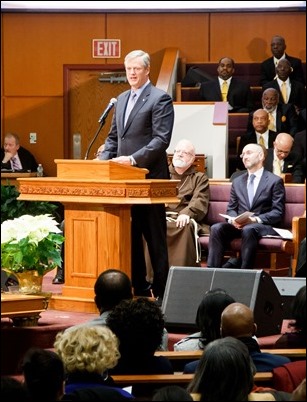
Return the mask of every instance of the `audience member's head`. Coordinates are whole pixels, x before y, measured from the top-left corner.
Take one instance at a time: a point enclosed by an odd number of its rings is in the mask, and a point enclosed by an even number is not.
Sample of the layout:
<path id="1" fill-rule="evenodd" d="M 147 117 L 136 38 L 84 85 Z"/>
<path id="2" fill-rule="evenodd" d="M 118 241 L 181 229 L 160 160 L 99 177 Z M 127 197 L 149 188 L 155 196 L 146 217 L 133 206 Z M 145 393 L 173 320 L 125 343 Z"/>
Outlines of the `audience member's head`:
<path id="1" fill-rule="evenodd" d="M 30 348 L 23 357 L 22 368 L 24 376 L 25 384 L 31 396 L 31 400 L 36 401 L 53 401 L 60 400 L 64 392 L 64 382 L 65 376 L 63 363 L 60 357 L 54 352 L 49 350 L 38 348 Z"/>
<path id="2" fill-rule="evenodd" d="M 289 60 L 284 58 L 284 59 L 279 60 L 279 61 L 276 66 L 276 73 L 279 79 L 283 81 L 286 81 L 293 70 L 293 69 Z"/>
<path id="3" fill-rule="evenodd" d="M 218 75 L 221 79 L 225 81 L 229 79 L 229 78 L 233 76 L 235 69 L 234 67 L 235 63 L 233 59 L 228 57 L 224 57 L 219 60 L 219 61 L 217 69 Z"/>
<path id="4" fill-rule="evenodd" d="M 293 300 L 292 309 L 292 317 L 290 317 L 294 320 L 293 324 L 289 324 L 293 326 L 294 326 L 297 331 L 301 331 L 302 333 L 306 335 L 306 284 L 305 286 L 301 287 L 295 296 Z"/>
<path id="5" fill-rule="evenodd" d="M 264 90 L 262 94 L 262 103 L 263 109 L 264 109 L 269 113 L 273 112 L 276 109 L 279 102 L 279 93 L 277 89 L 273 88 L 268 88 Z"/>
<path id="6" fill-rule="evenodd" d="M 186 389 L 177 385 L 168 385 L 170 386 L 165 386 L 159 389 L 155 392 L 153 396 L 152 401 L 193 401 L 192 397 Z"/>
<path id="7" fill-rule="evenodd" d="M 94 286 L 95 297 L 95 301 L 96 305 L 99 310 L 100 314 L 105 311 L 112 310 L 120 301 L 133 298 L 132 285 L 130 280 L 127 274 L 122 271 L 115 269 L 108 269 L 100 274 L 97 279 Z"/>
<path id="8" fill-rule="evenodd" d="M 18 150 L 20 147 L 20 140 L 18 135 L 14 133 L 8 133 L 4 135 L 3 147 L 5 151 L 11 153 L 14 157 L 18 151 Z"/>
<path id="9" fill-rule="evenodd" d="M 240 303 L 232 303 L 223 310 L 221 317 L 221 333 L 222 337 L 230 336 L 235 338 L 248 337 L 252 337 L 256 334 L 257 326 L 254 321 L 254 316 L 253 312 L 249 307 L 244 304 Z"/>
<path id="10" fill-rule="evenodd" d="M 266 154 L 267 153 L 265 147 L 262 145 L 253 143 L 249 143 L 243 148 L 242 153 L 240 156 L 246 169 L 250 172 L 253 173 L 258 170 L 263 166 L 265 160 Z"/>
<path id="11" fill-rule="evenodd" d="M 8 402 L 27 402 L 31 400 L 27 389 L 23 383 L 12 377 L 6 376 L 1 376 L 1 396 L 3 401 Z"/>
<path id="12" fill-rule="evenodd" d="M 293 146 L 294 139 L 290 134 L 286 133 L 279 133 L 276 137 L 274 142 L 273 143 L 274 149 L 277 157 L 281 160 L 285 159 L 289 154 L 290 153 Z"/>
<path id="13" fill-rule="evenodd" d="M 278 35 L 274 35 L 271 40 L 271 51 L 273 56 L 277 59 L 279 59 L 284 55 L 286 47 L 285 39 L 282 36 Z"/>
<path id="14" fill-rule="evenodd" d="M 140 297 L 135 299 L 122 301 L 111 311 L 107 319 L 107 325 L 118 338 L 120 343 L 119 348 L 122 358 L 129 356 L 133 359 L 142 356 L 152 356 L 159 347 L 162 341 L 164 326 L 164 319 L 160 307 L 153 301 L 149 299 Z"/>
<path id="15" fill-rule="evenodd" d="M 174 151 L 174 154 L 172 159 L 172 163 L 175 168 L 176 171 L 180 174 L 184 173 L 193 163 L 195 159 L 195 148 L 191 141 L 190 141 L 186 139 L 181 139 L 177 144 Z"/>
<path id="16" fill-rule="evenodd" d="M 253 377 L 255 373 L 255 368 L 250 358 L 247 346 L 240 341 L 232 337 L 226 337 L 226 338 L 214 340 L 207 345 L 198 365 L 194 377 L 188 387 L 188 391 L 193 394 L 197 393 L 200 394 L 200 400 L 205 401 L 248 401 L 248 394 L 252 391 L 254 382 Z"/>
<path id="17" fill-rule="evenodd" d="M 270 124 L 269 115 L 267 111 L 263 109 L 258 109 L 253 113 L 253 117 L 252 122 L 254 128 L 256 132 L 263 134 L 264 133 L 268 130 L 269 124 Z"/>
<path id="18" fill-rule="evenodd" d="M 202 336 L 201 341 L 203 345 L 205 345 L 215 339 L 220 338 L 220 331 L 221 315 L 224 309 L 230 304 L 236 301 L 224 290 L 219 288 L 215 288 L 206 292 L 201 302 L 198 307 L 196 317 L 196 324 Z"/>
<path id="19" fill-rule="evenodd" d="M 107 326 L 97 326 L 93 327 L 81 327 L 73 329 L 68 332 L 64 331 L 57 334 L 54 344 L 55 349 L 63 361 L 65 368 L 67 374 L 78 372 L 83 373 L 95 373 L 102 374 L 116 365 L 120 356 L 118 349 L 118 339 Z"/>

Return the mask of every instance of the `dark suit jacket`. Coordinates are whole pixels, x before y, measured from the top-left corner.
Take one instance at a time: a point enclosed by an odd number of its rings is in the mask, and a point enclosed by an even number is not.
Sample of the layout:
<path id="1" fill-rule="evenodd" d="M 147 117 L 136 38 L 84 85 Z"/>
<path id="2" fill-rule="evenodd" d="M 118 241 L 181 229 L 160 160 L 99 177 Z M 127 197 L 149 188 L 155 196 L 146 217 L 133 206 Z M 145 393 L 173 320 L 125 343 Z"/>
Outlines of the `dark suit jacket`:
<path id="1" fill-rule="evenodd" d="M 278 133 L 283 132 L 288 133 L 294 136 L 297 131 L 298 125 L 298 119 L 297 114 L 293 105 L 289 104 L 280 103 L 277 105 L 276 118 L 276 132 Z M 249 132 L 255 131 L 252 123 L 253 119 L 253 113 L 250 113 L 248 121 L 247 130 Z"/>
<path id="2" fill-rule="evenodd" d="M 29 170 L 32 172 L 36 172 L 38 164 L 37 163 L 34 156 L 33 156 L 31 152 L 21 146 L 19 147 L 18 154 L 19 158 L 22 165 L 22 170 L 28 171 Z M 6 164 L 1 162 L 1 168 L 6 169 L 11 169 L 11 164 L 9 160 Z M 1 148 L 1 161 L 3 160 L 4 156 L 5 153 L 3 148 Z"/>
<path id="3" fill-rule="evenodd" d="M 302 162 L 302 168 L 306 179 L 306 129 L 297 133 L 296 134 L 294 138 L 294 143 L 292 149 L 292 151 L 299 155 L 300 158 Z"/>
<path id="4" fill-rule="evenodd" d="M 248 197 L 247 188 L 248 173 L 245 173 L 237 177 L 232 183 L 229 204 L 228 202 L 227 214 L 234 217 L 246 211 L 250 210 L 254 212 L 256 216 L 260 218 L 264 225 L 278 226 L 280 223 L 284 214 L 285 208 L 285 189 L 283 181 L 280 177 L 264 169 L 263 173 L 256 191 L 251 208 L 250 209 Z"/>
<path id="5" fill-rule="evenodd" d="M 251 112 L 254 108 L 252 95 L 250 87 L 248 83 L 235 77 L 232 77 L 228 90 L 227 97 L 227 102 L 234 108 L 229 112 Z M 215 80 L 204 82 L 202 83 L 200 89 L 200 96 L 203 101 L 222 101 L 222 97 L 218 78 L 213 79 Z"/>
<path id="6" fill-rule="evenodd" d="M 174 119 L 174 111 L 171 97 L 163 91 L 157 88 L 150 83 L 143 90 L 129 116 L 126 126 L 124 128 L 124 114 L 128 101 L 130 90 L 126 91 L 118 96 L 118 100 L 116 104 L 111 126 L 108 136 L 105 142 L 105 148 L 99 159 L 107 160 L 119 156 L 124 156 L 133 155 L 138 167 L 147 168 L 149 171 L 147 178 L 163 179 L 169 179 L 169 173 L 166 150 L 170 143 Z"/>
<path id="7" fill-rule="evenodd" d="M 263 87 L 264 84 L 268 82 L 273 80 L 276 75 L 275 65 L 274 63 L 274 59 L 275 58 L 271 57 L 262 62 L 261 64 L 261 68 L 260 85 Z M 302 61 L 298 58 L 293 57 L 286 54 L 285 56 L 290 62 L 293 69 L 292 74 L 291 72 L 290 77 L 291 81 L 293 79 L 302 82 L 305 86 L 305 79 L 302 65 Z"/>
<path id="8" fill-rule="evenodd" d="M 241 136 L 238 148 L 237 163 L 237 167 L 240 171 L 245 169 L 245 167 L 241 158 L 240 157 L 241 154 L 243 149 L 247 144 L 252 143 L 257 143 L 257 136 L 255 131 L 254 128 L 252 132 L 247 132 L 247 134 Z M 269 130 L 268 141 L 268 148 L 273 148 L 273 142 L 274 142 L 277 135 L 277 133 L 273 131 Z"/>
<path id="9" fill-rule="evenodd" d="M 292 182 L 295 183 L 303 183 L 304 181 L 304 175 L 302 166 L 302 162 L 300 156 L 292 151 L 284 160 L 284 163 L 282 173 L 291 173 L 292 175 Z M 274 150 L 275 149 L 271 148 L 269 150 L 268 148 L 268 153 L 265 161 L 264 166 L 268 171 L 273 172 Z"/>

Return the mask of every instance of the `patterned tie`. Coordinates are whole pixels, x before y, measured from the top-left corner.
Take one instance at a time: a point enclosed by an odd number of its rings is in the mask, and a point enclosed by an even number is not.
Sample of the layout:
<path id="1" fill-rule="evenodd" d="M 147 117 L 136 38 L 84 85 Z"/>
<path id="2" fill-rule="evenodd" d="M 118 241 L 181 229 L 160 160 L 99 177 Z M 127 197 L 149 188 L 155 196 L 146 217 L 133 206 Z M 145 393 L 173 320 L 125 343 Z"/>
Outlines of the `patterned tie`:
<path id="1" fill-rule="evenodd" d="M 16 156 L 15 156 L 12 158 L 11 159 L 12 170 L 14 170 L 12 171 L 19 170 L 21 169 L 20 165 Z"/>
<path id="2" fill-rule="evenodd" d="M 132 110 L 136 102 L 137 96 L 137 94 L 133 91 L 132 90 L 128 101 L 128 102 L 126 110 L 125 115 L 124 125 L 126 125 L 127 121 Z"/>
<path id="3" fill-rule="evenodd" d="M 249 177 L 249 181 L 247 187 L 248 197 L 250 206 L 251 208 L 252 204 L 254 196 L 254 181 L 255 175 L 253 174 L 252 173 Z"/>
<path id="4" fill-rule="evenodd" d="M 265 148 L 265 142 L 262 134 L 260 134 L 259 139 L 259 140 L 258 144 L 264 146 Z"/>
<path id="5" fill-rule="evenodd" d="M 281 176 L 281 169 L 280 160 L 277 158 L 275 158 L 273 164 L 273 173 L 276 175 Z"/>
<path id="6" fill-rule="evenodd" d="M 227 81 L 224 81 L 222 84 L 221 95 L 222 93 L 222 99 L 223 101 L 227 101 L 228 85 Z"/>
<path id="7" fill-rule="evenodd" d="M 285 103 L 287 103 L 287 90 L 286 83 L 284 82 L 282 82 L 281 87 L 281 91 L 284 102 Z"/>
<path id="8" fill-rule="evenodd" d="M 269 122 L 270 120 L 269 127 L 268 126 L 269 130 L 274 131 L 276 131 L 275 122 L 274 115 L 273 117 L 272 113 L 269 113 Z"/>

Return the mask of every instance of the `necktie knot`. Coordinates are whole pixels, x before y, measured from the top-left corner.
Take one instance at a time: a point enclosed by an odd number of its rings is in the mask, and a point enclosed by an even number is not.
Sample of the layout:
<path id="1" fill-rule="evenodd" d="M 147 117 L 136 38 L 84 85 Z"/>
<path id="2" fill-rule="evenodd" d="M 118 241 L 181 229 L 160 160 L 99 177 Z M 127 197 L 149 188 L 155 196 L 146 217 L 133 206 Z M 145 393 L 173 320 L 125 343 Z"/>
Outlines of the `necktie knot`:
<path id="1" fill-rule="evenodd" d="M 262 134 L 260 134 L 259 139 L 259 143 L 258 141 L 259 145 L 261 145 L 265 147 L 265 143 L 264 138 Z M 253 176 L 255 175 L 250 175 Z"/>
<path id="2" fill-rule="evenodd" d="M 221 90 L 222 98 L 223 101 L 227 101 L 228 85 L 227 81 L 223 81 Z"/>

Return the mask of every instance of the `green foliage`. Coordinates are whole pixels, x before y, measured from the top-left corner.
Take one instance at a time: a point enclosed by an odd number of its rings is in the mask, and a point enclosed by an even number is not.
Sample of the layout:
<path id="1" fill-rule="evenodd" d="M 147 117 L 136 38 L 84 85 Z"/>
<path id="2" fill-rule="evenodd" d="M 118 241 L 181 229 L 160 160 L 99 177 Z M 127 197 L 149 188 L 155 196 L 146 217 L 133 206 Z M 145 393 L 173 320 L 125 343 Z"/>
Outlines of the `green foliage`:
<path id="1" fill-rule="evenodd" d="M 26 214 L 34 216 L 38 215 L 49 214 L 53 215 L 57 221 L 57 222 L 61 222 L 62 219 L 60 215 L 57 210 L 59 206 L 51 202 L 45 201 L 28 201 L 16 200 L 20 194 L 15 186 L 7 185 L 1 185 L 1 222 L 2 224 L 5 220 L 17 218 L 21 216 Z"/>

